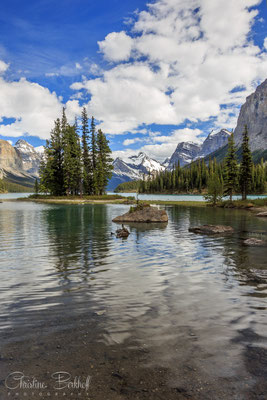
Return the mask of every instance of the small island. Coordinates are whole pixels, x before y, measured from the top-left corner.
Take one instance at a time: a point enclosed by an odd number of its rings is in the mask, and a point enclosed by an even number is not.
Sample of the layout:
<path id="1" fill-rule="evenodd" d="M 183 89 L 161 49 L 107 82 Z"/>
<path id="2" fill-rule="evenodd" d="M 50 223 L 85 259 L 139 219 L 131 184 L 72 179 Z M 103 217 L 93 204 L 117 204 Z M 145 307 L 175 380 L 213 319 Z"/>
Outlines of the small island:
<path id="1" fill-rule="evenodd" d="M 113 219 L 113 222 L 120 223 L 126 222 L 155 223 L 164 223 L 168 222 L 168 216 L 165 210 L 159 209 L 156 207 L 151 206 L 148 204 L 139 204 L 135 207 L 130 207 L 130 210 L 126 213 Z"/>

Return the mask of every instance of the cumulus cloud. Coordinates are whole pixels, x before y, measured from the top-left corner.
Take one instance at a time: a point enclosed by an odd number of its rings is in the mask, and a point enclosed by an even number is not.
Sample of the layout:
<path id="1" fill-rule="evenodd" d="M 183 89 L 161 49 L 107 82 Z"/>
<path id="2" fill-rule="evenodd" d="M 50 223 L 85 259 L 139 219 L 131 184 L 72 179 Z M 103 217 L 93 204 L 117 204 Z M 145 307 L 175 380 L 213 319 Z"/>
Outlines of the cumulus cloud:
<path id="1" fill-rule="evenodd" d="M 61 115 L 63 105 L 55 93 L 50 91 L 46 88 L 36 83 L 30 82 L 23 78 L 18 81 L 10 82 L 0 77 L 0 116 L 16 120 L 7 125 L 0 125 L 0 134 L 4 136 L 19 137 L 17 136 L 28 135 L 37 136 L 42 139 L 48 139 L 50 136 L 50 131 L 53 126 L 53 122 L 57 117 Z M 67 102 L 66 107 L 67 115 L 71 120 L 74 120 L 75 113 L 79 110 L 77 100 Z"/>
<path id="2" fill-rule="evenodd" d="M 128 146 L 139 142 L 143 142 L 145 140 L 140 138 L 135 138 L 133 139 L 126 139 L 123 141 L 123 145 L 126 146 Z"/>
<path id="3" fill-rule="evenodd" d="M 100 50 L 104 56 L 107 60 L 117 62 L 121 61 L 128 60 L 130 56 L 132 47 L 132 43 L 133 41 L 131 37 L 127 35 L 124 31 L 119 32 L 112 32 L 106 36 L 104 41 L 99 41 L 98 43 Z"/>
<path id="4" fill-rule="evenodd" d="M 174 150 L 178 143 L 183 142 L 189 142 L 187 141 L 193 142 L 199 144 L 203 142 L 203 137 L 201 137 L 202 131 L 199 129 L 195 129 L 186 128 L 182 129 L 177 129 L 172 131 L 170 135 L 152 135 L 150 141 L 152 143 L 142 146 L 141 150 L 150 156 L 150 157 L 155 158 L 162 162 L 173 153 Z"/>
<path id="5" fill-rule="evenodd" d="M 158 132 L 148 132 L 148 137 L 128 139 L 124 140 L 123 145 L 125 146 L 129 146 L 136 143 L 142 143 L 143 145 L 137 150 L 130 149 L 128 148 L 124 150 L 115 152 L 115 156 L 124 158 L 132 155 L 139 151 L 141 151 L 145 153 L 152 158 L 156 159 L 162 162 L 173 153 L 174 150 L 178 143 L 185 141 L 187 142 L 190 141 L 199 144 L 203 142 L 202 131 L 199 129 L 195 129 L 185 128 L 183 129 L 176 129 L 171 132 L 170 135 L 163 135 Z"/>
<path id="6" fill-rule="evenodd" d="M 221 127 L 234 128 L 239 108 L 248 94 L 252 92 L 257 84 L 266 78 L 267 64 L 267 54 L 254 44 L 251 38 L 251 30 L 258 12 L 256 7 L 262 0 L 237 0 L 233 2 L 221 0 L 159 0 L 148 6 L 147 10 L 139 13 L 131 31 L 127 35 L 124 31 L 110 33 L 98 46 L 106 59 L 118 63 L 96 79 L 85 80 L 71 85 L 74 90 L 84 89 L 92 96 L 88 106 L 90 113 L 96 116 L 101 121 L 101 127 L 106 133 L 119 134 L 136 130 L 140 125 L 161 124 L 179 125 L 185 121 L 214 121 L 214 127 L 221 123 Z M 242 86 L 242 91 L 232 90 Z"/>
<path id="7" fill-rule="evenodd" d="M 8 68 L 9 66 L 8 64 L 1 60 L 0 61 L 0 74 L 4 73 Z"/>

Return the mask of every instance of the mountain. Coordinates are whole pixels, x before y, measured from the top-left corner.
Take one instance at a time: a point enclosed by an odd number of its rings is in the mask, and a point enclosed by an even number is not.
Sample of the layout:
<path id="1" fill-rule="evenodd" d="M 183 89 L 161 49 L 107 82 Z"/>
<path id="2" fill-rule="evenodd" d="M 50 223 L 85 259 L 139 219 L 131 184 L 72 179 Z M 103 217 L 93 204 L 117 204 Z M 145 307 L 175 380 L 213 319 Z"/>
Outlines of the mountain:
<path id="1" fill-rule="evenodd" d="M 235 140 L 237 146 L 240 146 L 242 142 L 242 134 L 244 130 L 244 126 L 247 125 L 249 134 L 250 142 L 250 146 L 252 151 L 260 150 L 262 151 L 267 150 L 267 78 L 264 82 L 257 87 L 256 91 L 246 98 L 246 102 L 244 104 L 241 108 L 237 123 L 237 126 L 234 132 L 234 136 Z"/>
<path id="2" fill-rule="evenodd" d="M 119 157 L 114 160 L 113 165 L 114 169 L 112 178 L 109 182 L 107 189 L 110 191 L 115 189 L 120 183 L 127 182 L 131 180 L 137 180 L 143 178 L 143 174 L 149 174 L 154 175 L 157 173 L 165 170 L 165 167 L 157 161 L 148 157 L 145 153 L 140 152 L 139 154 L 123 159 Z"/>
<path id="3" fill-rule="evenodd" d="M 208 155 L 222 147 L 223 147 L 228 143 L 228 139 L 229 137 L 232 133 L 225 129 L 223 129 L 218 132 L 211 132 L 207 137 L 203 143 L 201 147 L 201 149 L 198 155 L 198 157 L 204 157 Z"/>
<path id="4" fill-rule="evenodd" d="M 5 180 L 13 184 L 18 184 L 23 186 L 27 188 L 32 188 L 34 183 L 35 178 L 38 176 L 38 171 L 40 163 L 42 156 L 40 153 L 36 152 L 34 148 L 24 140 L 18 140 L 14 147 L 7 141 L 3 140 L 0 140 L 0 178 Z"/>
<path id="5" fill-rule="evenodd" d="M 267 161 L 267 80 L 266 80 L 257 87 L 256 91 L 246 98 L 246 102 L 241 107 L 236 127 L 234 131 L 234 136 L 237 149 L 237 157 L 238 161 L 241 161 L 242 155 L 242 151 L 241 147 L 242 141 L 242 137 L 245 125 L 247 124 L 250 141 L 250 147 L 252 151 L 252 157 L 255 164 L 259 163 L 262 160 Z M 220 163 L 227 154 L 227 145 L 210 154 L 211 158 L 215 157 Z"/>
<path id="6" fill-rule="evenodd" d="M 204 157 L 224 146 L 228 143 L 228 139 L 231 134 L 232 133 L 226 130 L 227 129 L 223 129 L 218 132 L 211 132 L 201 145 L 191 142 L 182 142 L 178 144 L 176 149 L 170 159 L 167 169 L 171 170 L 177 164 L 179 160 L 180 166 L 184 166 L 190 163 L 198 158 Z"/>
<path id="7" fill-rule="evenodd" d="M 0 168 L 3 169 L 17 170 L 21 170 L 23 167 L 22 159 L 16 149 L 12 147 L 12 146 L 9 142 L 4 140 L 0 140 Z"/>
<path id="8" fill-rule="evenodd" d="M 199 153 L 201 148 L 198 144 L 191 142 L 182 142 L 177 145 L 177 146 L 169 161 L 168 167 L 166 168 L 171 169 L 180 162 L 180 166 L 183 166 L 190 163 L 196 158 Z"/>
<path id="9" fill-rule="evenodd" d="M 20 139 L 16 143 L 14 147 L 20 156 L 22 160 L 22 169 L 32 175 L 38 178 L 39 172 L 40 163 L 42 159 L 42 155 L 38 152 L 36 151 L 34 147 L 24 140 Z"/>

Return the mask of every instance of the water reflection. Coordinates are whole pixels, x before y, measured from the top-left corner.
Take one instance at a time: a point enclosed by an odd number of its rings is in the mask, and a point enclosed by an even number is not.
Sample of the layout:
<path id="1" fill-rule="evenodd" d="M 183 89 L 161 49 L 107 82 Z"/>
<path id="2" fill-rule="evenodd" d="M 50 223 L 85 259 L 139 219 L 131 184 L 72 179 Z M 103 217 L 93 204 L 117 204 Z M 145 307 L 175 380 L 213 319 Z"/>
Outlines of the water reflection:
<path id="1" fill-rule="evenodd" d="M 106 230 L 107 222 L 107 211 L 106 207 L 81 206 L 57 207 L 44 214 L 43 222 L 47 227 L 50 249 L 50 254 L 56 259 L 55 267 L 59 274 L 59 276 L 65 280 L 70 281 L 79 277 L 83 280 L 87 280 L 89 275 L 95 273 L 97 268 L 105 265 L 105 260 L 109 254 L 110 232 Z"/>
<path id="2" fill-rule="evenodd" d="M 59 326 L 64 319 L 64 327 L 71 326 L 73 317 L 79 315 L 86 319 L 95 311 L 106 310 L 105 316 L 102 320 L 103 340 L 107 343 L 119 343 L 132 336 L 154 348 L 155 358 L 175 367 L 177 363 L 188 364 L 190 356 L 198 352 L 203 356 L 201 361 L 210 374 L 219 373 L 210 366 L 225 363 L 225 368 L 219 372 L 227 376 L 238 371 L 245 371 L 245 366 L 240 357 L 244 349 L 244 343 L 235 341 L 242 331 L 249 329 L 261 337 L 266 337 L 266 275 L 267 265 L 265 248 L 251 248 L 243 246 L 243 239 L 255 231 L 265 235 L 267 221 L 260 220 L 245 211 L 175 207 L 166 207 L 169 217 L 169 224 L 128 224 L 131 233 L 127 240 L 116 239 L 112 234 L 118 226 L 111 222 L 114 217 L 125 212 L 129 207 L 121 205 L 105 205 L 59 206 L 23 203 L 2 203 L 0 211 L 0 232 L 1 304 L 0 313 L 1 329 L 9 329 L 24 326 L 26 334 L 32 326 Z M 196 235 L 187 231 L 190 226 L 208 223 L 231 225 L 236 229 L 234 234 L 220 237 Z M 237 358 L 231 364 L 233 353 Z"/>

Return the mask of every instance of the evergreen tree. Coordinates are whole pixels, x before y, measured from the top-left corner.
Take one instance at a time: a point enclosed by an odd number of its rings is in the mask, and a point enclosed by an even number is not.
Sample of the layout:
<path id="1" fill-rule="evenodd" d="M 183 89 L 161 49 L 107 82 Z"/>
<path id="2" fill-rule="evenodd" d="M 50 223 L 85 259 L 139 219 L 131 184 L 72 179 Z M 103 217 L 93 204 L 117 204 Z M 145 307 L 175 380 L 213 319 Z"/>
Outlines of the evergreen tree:
<path id="1" fill-rule="evenodd" d="M 252 183 L 252 157 L 251 152 L 249 146 L 249 138 L 248 134 L 247 125 L 245 125 L 243 134 L 242 151 L 242 161 L 240 167 L 240 174 L 239 179 L 240 187 L 242 195 L 242 200 L 246 200 L 248 192 L 250 191 Z"/>
<path id="2" fill-rule="evenodd" d="M 87 112 L 85 107 L 83 107 L 81 118 L 82 122 L 82 160 L 83 190 L 85 194 L 91 194 L 92 192 L 92 177 L 93 173 L 92 166 L 92 161 L 90 156 L 89 145 L 89 129 Z"/>
<path id="3" fill-rule="evenodd" d="M 80 190 L 81 176 L 82 173 L 81 168 L 81 152 L 79 136 L 76 130 L 76 126 L 74 125 L 72 126 L 68 125 L 65 127 L 64 142 L 64 159 L 63 164 L 64 186 L 67 195 L 78 195 Z"/>
<path id="4" fill-rule="evenodd" d="M 97 175 L 97 169 L 96 171 L 97 165 L 97 141 L 95 128 L 95 124 L 94 117 L 92 117 L 91 122 L 91 127 L 90 131 L 91 137 L 91 153 L 92 173 L 92 194 L 97 194 L 98 190 Z"/>
<path id="5" fill-rule="evenodd" d="M 224 176 L 225 194 L 229 195 L 231 203 L 232 201 L 232 197 L 238 186 L 238 166 L 236 158 L 236 152 L 233 134 L 229 137 L 228 142 L 228 150 L 224 165 L 224 172 L 225 172 Z"/>
<path id="6" fill-rule="evenodd" d="M 39 193 L 39 183 L 37 177 L 35 180 L 34 189 L 34 193 L 37 194 Z"/>
<path id="7" fill-rule="evenodd" d="M 98 130 L 97 137 L 96 136 L 97 151 L 96 166 L 97 188 L 98 194 L 103 195 L 108 182 L 112 175 L 113 165 L 113 160 L 111 157 L 111 150 L 109 146 L 109 142 L 106 137 L 101 130 Z"/>
<path id="8" fill-rule="evenodd" d="M 219 178 L 218 174 L 213 173 L 210 177 L 208 181 L 207 192 L 208 193 L 204 195 L 204 198 L 214 206 L 220 201 L 221 201 L 223 194 L 223 185 Z"/>
<path id="9" fill-rule="evenodd" d="M 60 120 L 58 119 L 55 121 L 55 125 L 51 132 L 50 140 L 47 140 L 46 144 L 44 147 L 44 158 L 41 163 L 40 170 L 40 178 L 41 184 L 45 191 L 50 193 L 56 196 L 60 196 L 64 195 L 64 191 L 63 160 L 63 152 L 62 137 Z"/>

